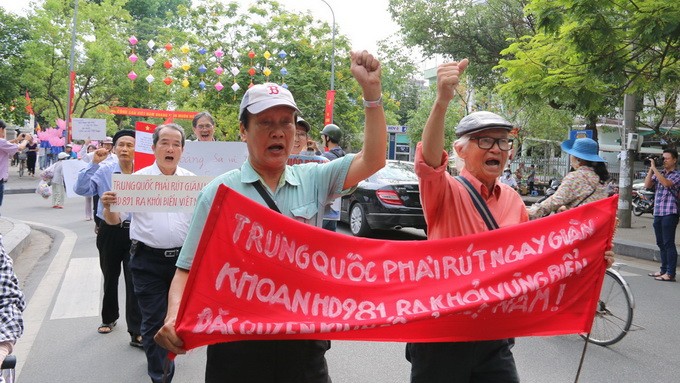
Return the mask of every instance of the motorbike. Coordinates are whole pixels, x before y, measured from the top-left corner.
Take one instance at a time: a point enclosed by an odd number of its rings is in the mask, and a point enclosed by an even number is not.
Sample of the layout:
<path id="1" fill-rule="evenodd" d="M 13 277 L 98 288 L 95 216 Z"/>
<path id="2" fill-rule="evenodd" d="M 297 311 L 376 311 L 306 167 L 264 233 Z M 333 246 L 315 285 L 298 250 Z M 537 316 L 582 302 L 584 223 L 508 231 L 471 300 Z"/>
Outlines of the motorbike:
<path id="1" fill-rule="evenodd" d="M 633 214 L 636 216 L 640 216 L 645 213 L 653 213 L 654 209 L 654 197 L 655 193 L 653 191 L 643 190 L 632 190 L 632 198 Z"/>
<path id="2" fill-rule="evenodd" d="M 546 190 L 543 197 L 542 197 L 535 203 L 539 203 L 545 200 L 556 192 L 560 185 L 560 182 L 556 179 L 552 179 L 550 182 L 549 186 Z"/>

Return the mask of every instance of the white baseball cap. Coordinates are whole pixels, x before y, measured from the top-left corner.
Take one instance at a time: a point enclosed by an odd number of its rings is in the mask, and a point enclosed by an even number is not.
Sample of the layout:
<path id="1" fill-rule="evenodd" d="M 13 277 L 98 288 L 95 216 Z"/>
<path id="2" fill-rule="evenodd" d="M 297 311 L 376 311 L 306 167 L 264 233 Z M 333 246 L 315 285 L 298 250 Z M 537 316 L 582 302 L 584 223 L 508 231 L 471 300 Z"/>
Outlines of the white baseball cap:
<path id="1" fill-rule="evenodd" d="M 267 109 L 277 106 L 288 106 L 299 112 L 298 108 L 290 91 L 287 89 L 275 83 L 264 83 L 255 85 L 249 88 L 244 95 L 240 105 L 239 118 L 240 120 L 245 110 L 253 114 L 258 114 Z"/>

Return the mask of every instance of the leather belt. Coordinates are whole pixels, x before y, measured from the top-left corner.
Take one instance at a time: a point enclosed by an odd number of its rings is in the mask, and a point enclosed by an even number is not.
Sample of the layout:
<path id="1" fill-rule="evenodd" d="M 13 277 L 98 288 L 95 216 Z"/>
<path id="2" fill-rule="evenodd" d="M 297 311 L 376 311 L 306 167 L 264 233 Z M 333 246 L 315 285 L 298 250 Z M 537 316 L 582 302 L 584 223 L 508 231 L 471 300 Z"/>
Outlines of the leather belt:
<path id="1" fill-rule="evenodd" d="M 145 249 L 154 254 L 154 255 L 163 256 L 169 258 L 177 257 L 180 253 L 181 247 L 164 249 L 154 248 L 147 245 L 140 241 L 132 241 L 137 246 L 137 250 Z"/>

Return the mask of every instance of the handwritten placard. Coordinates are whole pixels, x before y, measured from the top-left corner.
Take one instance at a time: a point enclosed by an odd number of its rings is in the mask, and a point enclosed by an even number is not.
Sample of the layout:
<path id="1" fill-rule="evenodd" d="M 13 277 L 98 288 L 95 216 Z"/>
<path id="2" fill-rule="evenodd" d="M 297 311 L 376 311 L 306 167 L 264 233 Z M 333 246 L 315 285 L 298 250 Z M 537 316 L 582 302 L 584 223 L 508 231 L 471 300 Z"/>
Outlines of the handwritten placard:
<path id="1" fill-rule="evenodd" d="M 106 119 L 72 118 L 72 135 L 73 139 L 80 139 L 103 140 L 106 136 Z"/>
<path id="2" fill-rule="evenodd" d="M 66 194 L 67 198 L 71 198 L 82 197 L 75 193 L 73 188 L 77 180 L 78 173 L 87 165 L 84 161 L 78 160 L 62 160 L 62 168 L 65 186 Z"/>
<path id="3" fill-rule="evenodd" d="M 180 161 L 179 166 L 188 170 L 199 176 L 216 176 L 240 167 L 246 161 L 248 154 L 247 147 L 244 142 L 210 142 L 188 141 L 185 145 L 183 154 Z"/>
<path id="4" fill-rule="evenodd" d="M 114 174 L 112 178 L 112 189 L 117 195 L 116 203 L 110 209 L 114 212 L 180 212 L 189 213 L 193 212 L 200 190 L 214 178 L 209 176 L 195 176 L 133 175 Z"/>

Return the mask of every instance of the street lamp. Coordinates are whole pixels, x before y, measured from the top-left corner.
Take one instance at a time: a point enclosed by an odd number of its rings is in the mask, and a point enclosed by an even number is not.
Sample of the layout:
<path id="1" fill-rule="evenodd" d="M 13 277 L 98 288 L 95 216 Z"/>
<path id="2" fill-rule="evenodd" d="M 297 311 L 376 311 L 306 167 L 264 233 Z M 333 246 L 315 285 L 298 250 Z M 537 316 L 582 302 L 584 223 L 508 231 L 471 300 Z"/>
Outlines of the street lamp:
<path id="1" fill-rule="evenodd" d="M 334 12 L 332 8 L 328 2 L 324 0 L 320 0 L 323 2 L 328 6 L 331 11 L 332 15 L 332 48 L 331 67 L 331 71 L 330 90 L 334 90 L 335 65 L 335 19 Z"/>

